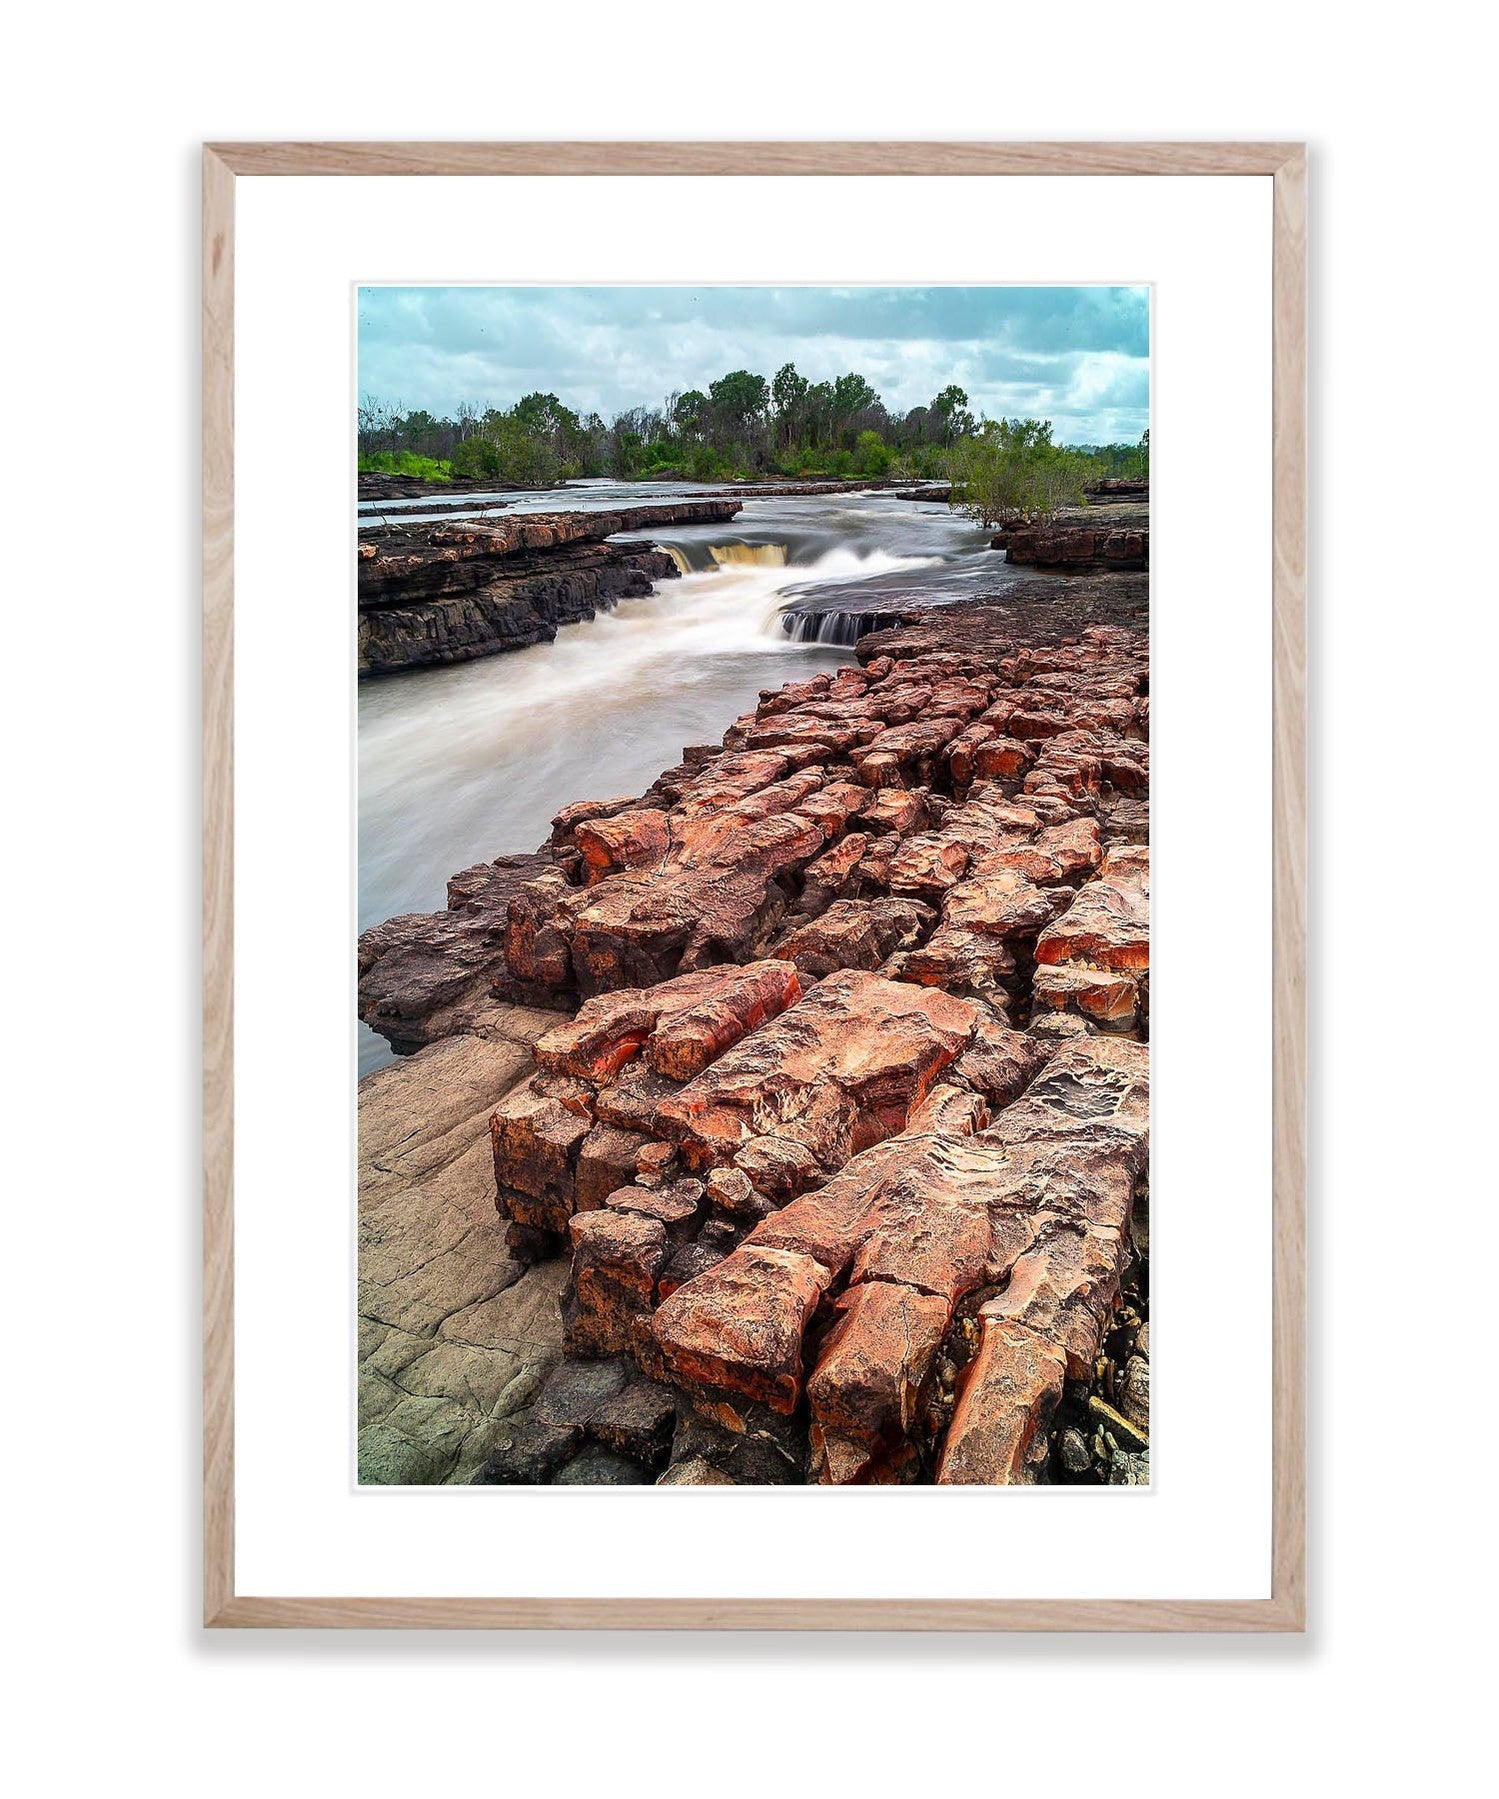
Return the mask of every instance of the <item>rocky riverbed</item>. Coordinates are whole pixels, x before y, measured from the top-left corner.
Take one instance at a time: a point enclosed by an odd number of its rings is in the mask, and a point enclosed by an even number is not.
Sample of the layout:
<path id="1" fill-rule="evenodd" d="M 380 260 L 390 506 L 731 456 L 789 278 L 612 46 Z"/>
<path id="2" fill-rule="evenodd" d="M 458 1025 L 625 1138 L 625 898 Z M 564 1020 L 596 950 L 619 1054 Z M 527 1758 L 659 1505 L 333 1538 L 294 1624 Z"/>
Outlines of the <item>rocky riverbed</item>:
<path id="1" fill-rule="evenodd" d="M 408 1055 L 361 1086 L 361 1479 L 375 1481 L 1115 1483 L 1148 1480 L 1149 678 L 1144 575 L 1108 574 L 1033 581 L 997 600 L 905 608 L 840 667 L 770 689 L 715 742 L 693 745 L 643 793 L 582 799 L 558 813 L 545 845 L 455 874 L 444 911 L 390 919 L 360 939 L 360 1016 Z"/>
<path id="2" fill-rule="evenodd" d="M 358 665 L 361 676 L 393 673 L 416 667 L 460 662 L 553 640 L 560 626 L 576 623 L 625 598 L 648 595 L 656 581 L 676 577 L 679 568 L 670 556 L 647 545 L 607 543 L 619 533 L 731 520 L 741 508 L 737 500 L 722 497 L 608 511 L 509 514 L 418 529 L 387 523 L 362 530 L 358 547 Z"/>
<path id="3" fill-rule="evenodd" d="M 1044 524 L 1029 523 L 1001 528 L 991 540 L 991 547 L 1006 552 L 1009 563 L 1050 569 L 1126 571 L 1143 571 L 1149 567 L 1149 505 L 1121 497 L 1112 489 L 1100 494 L 1084 507 L 1066 508 Z"/>

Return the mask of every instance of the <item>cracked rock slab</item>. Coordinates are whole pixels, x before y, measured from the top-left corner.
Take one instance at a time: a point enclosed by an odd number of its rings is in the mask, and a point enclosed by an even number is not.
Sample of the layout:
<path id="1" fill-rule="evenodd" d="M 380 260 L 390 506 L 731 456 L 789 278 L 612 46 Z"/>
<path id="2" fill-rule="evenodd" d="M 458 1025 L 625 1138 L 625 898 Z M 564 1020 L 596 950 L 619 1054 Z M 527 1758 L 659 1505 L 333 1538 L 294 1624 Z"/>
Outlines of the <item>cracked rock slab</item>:
<path id="1" fill-rule="evenodd" d="M 488 1120 L 497 1100 L 532 1068 L 531 1043 L 556 1017 L 507 1009 L 513 1036 L 450 1037 L 367 1077 L 359 1091 L 359 1480 L 367 1484 L 435 1484 L 466 1481 L 495 1446 L 510 1412 L 534 1397 L 533 1387 L 561 1358 L 560 1296 L 567 1267 L 558 1261 L 526 1268 L 510 1259 L 495 1207 Z"/>

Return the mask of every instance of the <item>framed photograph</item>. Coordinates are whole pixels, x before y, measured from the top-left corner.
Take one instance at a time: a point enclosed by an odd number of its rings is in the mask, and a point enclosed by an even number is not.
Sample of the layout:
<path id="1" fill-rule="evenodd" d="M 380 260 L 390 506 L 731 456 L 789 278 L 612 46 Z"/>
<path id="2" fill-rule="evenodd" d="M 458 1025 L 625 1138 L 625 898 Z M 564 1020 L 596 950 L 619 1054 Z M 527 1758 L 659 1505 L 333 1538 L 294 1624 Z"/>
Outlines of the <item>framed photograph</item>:
<path id="1" fill-rule="evenodd" d="M 204 151 L 205 1623 L 234 1626 L 1298 1631 L 1304 1627 L 1305 150 L 1298 144 L 512 144 L 211 145 Z"/>

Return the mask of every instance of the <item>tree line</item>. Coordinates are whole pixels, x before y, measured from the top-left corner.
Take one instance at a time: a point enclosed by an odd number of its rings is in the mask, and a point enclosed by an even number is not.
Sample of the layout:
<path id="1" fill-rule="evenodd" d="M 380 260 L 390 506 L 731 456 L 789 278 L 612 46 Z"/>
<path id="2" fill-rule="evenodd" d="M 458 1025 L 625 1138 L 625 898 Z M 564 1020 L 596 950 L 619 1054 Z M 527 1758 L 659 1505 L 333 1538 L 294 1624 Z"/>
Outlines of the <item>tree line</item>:
<path id="1" fill-rule="evenodd" d="M 855 371 L 821 383 L 809 381 L 789 362 L 769 378 L 740 368 L 707 387 L 669 395 L 661 406 L 630 408 L 607 420 L 596 412 L 582 417 L 553 393 L 530 393 L 507 409 L 462 406 L 448 419 L 370 398 L 361 399 L 358 418 L 359 468 L 443 480 L 457 477 L 493 480 L 497 487 L 544 488 L 578 476 L 707 481 L 764 478 L 951 479 L 968 491 L 958 497 L 987 522 L 1053 510 L 1094 479 L 1148 474 L 1148 431 L 1139 444 L 1068 447 L 1054 445 L 1050 422 L 977 418 L 962 387 L 949 384 L 925 406 L 892 413 L 868 380 Z"/>

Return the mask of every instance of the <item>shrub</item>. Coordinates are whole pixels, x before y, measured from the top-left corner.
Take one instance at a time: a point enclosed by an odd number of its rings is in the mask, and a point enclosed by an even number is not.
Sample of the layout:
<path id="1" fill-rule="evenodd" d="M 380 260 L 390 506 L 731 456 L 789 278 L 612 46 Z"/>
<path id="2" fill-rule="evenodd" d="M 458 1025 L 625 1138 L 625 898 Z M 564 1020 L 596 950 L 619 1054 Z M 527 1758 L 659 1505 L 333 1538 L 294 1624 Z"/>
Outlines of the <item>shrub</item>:
<path id="1" fill-rule="evenodd" d="M 985 525 L 1050 518 L 1064 505 L 1081 505 L 1092 470 L 1091 459 L 1053 444 L 1051 423 L 1034 420 L 986 421 L 981 436 L 961 441 L 948 455 L 953 486 L 952 503 Z"/>
<path id="2" fill-rule="evenodd" d="M 858 435 L 853 454 L 853 469 L 856 474 L 870 479 L 880 479 L 888 474 L 894 459 L 893 453 L 875 430 L 865 430 Z"/>
<path id="3" fill-rule="evenodd" d="M 503 487 L 540 488 L 555 486 L 563 477 L 564 464 L 545 437 L 530 435 L 507 417 L 488 421 L 482 432 L 464 440 L 455 450 L 452 466 L 455 473 L 463 477 L 488 479 Z"/>
<path id="4" fill-rule="evenodd" d="M 453 463 L 407 452 L 384 451 L 358 456 L 358 472 L 382 473 L 409 476 L 435 482 L 447 482 L 453 477 Z"/>

